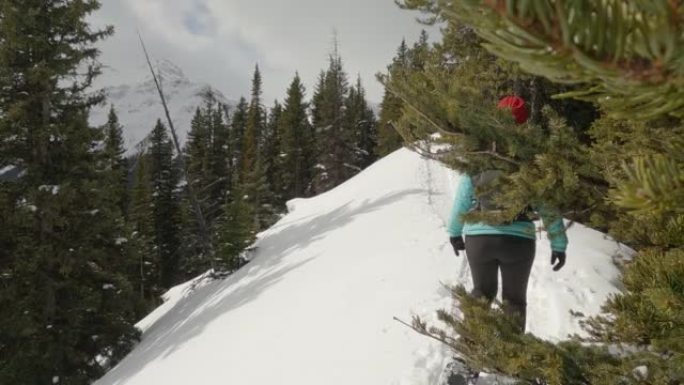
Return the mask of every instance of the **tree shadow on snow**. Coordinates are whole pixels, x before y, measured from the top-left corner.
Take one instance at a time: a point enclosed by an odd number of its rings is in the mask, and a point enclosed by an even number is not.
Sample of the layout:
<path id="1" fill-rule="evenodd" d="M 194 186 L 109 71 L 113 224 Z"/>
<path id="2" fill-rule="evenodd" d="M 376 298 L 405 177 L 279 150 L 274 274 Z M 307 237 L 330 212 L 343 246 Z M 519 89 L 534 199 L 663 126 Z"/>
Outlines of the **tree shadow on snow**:
<path id="1" fill-rule="evenodd" d="M 296 251 L 301 250 L 324 237 L 329 233 L 350 223 L 356 216 L 378 210 L 382 207 L 398 201 L 409 195 L 423 194 L 427 191 L 420 189 L 409 189 L 388 194 L 378 199 L 365 201 L 352 207 L 351 201 L 329 212 L 311 216 L 286 224 L 282 224 L 280 231 L 269 234 L 258 242 L 254 257 L 248 264 L 224 280 L 213 282 L 202 287 L 197 288 L 180 301 L 145 332 L 141 342 L 129 356 L 103 378 L 96 385 L 122 384 L 143 370 L 149 364 L 170 355 L 188 341 L 201 334 L 209 324 L 219 317 L 257 299 L 264 291 L 281 280 L 289 273 L 300 268 L 323 254 L 318 253 L 306 258 L 299 258 Z M 240 348 L 225 341 L 233 349 Z"/>

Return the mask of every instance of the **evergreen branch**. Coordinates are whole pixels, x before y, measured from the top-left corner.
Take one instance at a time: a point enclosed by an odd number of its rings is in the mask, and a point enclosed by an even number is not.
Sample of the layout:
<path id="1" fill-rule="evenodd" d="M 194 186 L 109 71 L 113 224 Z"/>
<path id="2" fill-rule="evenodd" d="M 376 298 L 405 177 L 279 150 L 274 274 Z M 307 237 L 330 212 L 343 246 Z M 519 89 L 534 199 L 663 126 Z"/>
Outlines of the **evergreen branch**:
<path id="1" fill-rule="evenodd" d="M 422 157 L 439 162 L 443 162 L 443 159 L 439 155 L 443 155 L 443 153 L 436 153 L 428 152 L 422 149 L 415 145 L 405 145 L 406 148 L 416 153 Z"/>
<path id="2" fill-rule="evenodd" d="M 348 163 L 344 163 L 341 165 L 346 168 L 352 170 L 356 172 L 361 172 L 363 169 L 360 167 Z"/>
<path id="3" fill-rule="evenodd" d="M 625 164 L 623 167 L 628 179 L 618 187 L 614 194 L 616 203 L 636 212 L 651 212 L 655 211 L 664 214 L 669 212 L 674 213 L 684 213 L 684 165 L 663 155 L 638 158 L 631 164 Z"/>
<path id="4" fill-rule="evenodd" d="M 420 334 L 426 337 L 430 338 L 434 340 L 448 345 L 457 341 L 456 339 L 446 336 L 446 334 L 442 335 L 435 334 L 429 331 L 424 323 L 417 317 L 414 318 L 414 325 L 409 324 L 402 320 L 397 317 L 393 317 L 393 321 L 394 320 Z"/>
<path id="5" fill-rule="evenodd" d="M 437 329 L 428 329 L 426 324 L 420 318 L 415 316 L 412 325 L 402 320 L 397 317 L 393 317 L 394 320 L 421 335 L 441 343 L 453 349 L 459 342 L 458 340 L 448 336 L 445 332 Z M 490 371 L 494 374 L 505 376 L 509 376 L 509 374 L 502 370 L 495 368 L 490 368 Z M 530 384 L 542 384 L 531 379 Z M 469 341 L 472 343 L 475 341 Z"/>
<path id="6" fill-rule="evenodd" d="M 215 180 L 207 185 L 202 187 L 202 189 L 198 192 L 205 193 L 219 183 L 229 180 L 227 176 L 223 176 L 225 177 L 220 177 Z M 197 183 L 200 181 L 196 180 L 195 180 L 191 183 Z"/>
<path id="7" fill-rule="evenodd" d="M 464 135 L 461 133 L 455 132 L 447 130 L 442 127 L 433 120 L 426 114 L 420 109 L 414 105 L 403 95 L 398 92 L 394 91 L 390 86 L 386 86 L 387 90 L 391 92 L 394 96 L 400 99 L 404 104 L 406 106 L 426 121 L 432 126 L 441 134 L 448 136 L 456 136 L 461 137 Z"/>
<path id="8" fill-rule="evenodd" d="M 521 166 L 523 164 L 513 159 L 502 155 L 493 150 L 486 150 L 488 151 L 483 151 L 467 152 L 463 154 L 466 155 L 487 155 L 498 159 L 512 164 L 517 166 Z"/>
<path id="9" fill-rule="evenodd" d="M 623 267 L 624 291 L 608 300 L 603 309 L 607 316 L 592 330 L 588 330 L 598 344 L 582 344 L 577 340 L 554 343 L 528 334 L 519 336 L 504 319 L 505 313 L 475 303 L 464 297 L 459 306 L 465 317 L 458 319 L 447 311 L 440 311 L 438 319 L 450 327 L 445 331 L 429 327 L 417 319 L 411 329 L 438 341 L 447 333 L 460 338 L 450 347 L 473 367 L 499 366 L 515 378 L 524 378 L 524 382 L 549 384 L 678 383 L 682 372 L 682 293 L 681 248 L 684 225 L 684 162 L 681 142 L 681 119 L 684 115 L 684 5 L 683 1 L 565 0 L 406 0 L 410 8 L 426 10 L 441 16 L 448 22 L 442 45 L 433 47 L 429 63 L 409 69 L 384 84 L 405 95 L 400 133 L 415 152 L 430 152 L 430 144 L 441 141 L 428 135 L 442 127 L 462 132 L 452 149 L 453 159 L 441 159 L 451 166 L 469 172 L 496 167 L 513 170 L 497 156 L 509 156 L 522 163 L 507 187 L 502 206 L 512 209 L 531 199 L 551 203 L 563 213 L 614 235 L 616 240 L 634 246 L 649 246 L 661 252 L 641 253 Z M 487 101 L 513 89 L 531 103 L 534 124 L 518 126 L 493 121 L 503 116 L 486 110 L 487 104 L 460 91 L 470 85 Z M 473 25 L 491 53 L 520 65 L 510 70 L 504 61 L 489 69 L 479 57 L 480 41 L 468 41 L 454 28 L 463 22 Z M 542 88 L 509 87 L 511 77 L 522 76 L 517 69 L 546 77 L 556 83 L 579 85 L 573 88 L 548 82 Z M 592 110 L 589 105 L 570 100 L 549 101 L 550 94 L 558 94 L 553 98 L 571 98 L 593 102 L 604 108 Z M 615 353 L 609 341 L 644 347 Z M 559 117 L 535 107 L 535 96 L 541 104 L 549 104 Z M 647 366 L 648 374 L 635 374 L 634 367 Z M 499 142 L 501 149 L 485 147 L 494 140 Z M 609 115 L 597 121 L 601 111 Z"/>
<path id="10" fill-rule="evenodd" d="M 442 13 L 446 19 L 462 21 L 473 25 L 481 37 L 487 41 L 486 48 L 496 55 L 518 63 L 527 71 L 561 83 L 588 84 L 586 90 L 563 95 L 596 102 L 604 106 L 612 114 L 640 119 L 646 119 L 666 114 L 684 117 L 684 95 L 681 57 L 684 53 L 681 18 L 682 8 L 664 0 L 644 2 L 627 2 L 616 0 L 602 2 L 588 1 L 516 0 L 504 1 L 467 0 L 450 2 L 443 5 Z"/>

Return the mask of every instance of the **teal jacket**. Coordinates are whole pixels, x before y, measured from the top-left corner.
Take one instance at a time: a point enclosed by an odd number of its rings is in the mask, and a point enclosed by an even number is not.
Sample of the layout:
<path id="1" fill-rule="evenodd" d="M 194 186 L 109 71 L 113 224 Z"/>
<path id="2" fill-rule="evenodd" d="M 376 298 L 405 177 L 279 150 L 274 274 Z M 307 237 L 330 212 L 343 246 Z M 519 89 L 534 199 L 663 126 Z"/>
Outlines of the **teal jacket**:
<path id="1" fill-rule="evenodd" d="M 516 221 L 509 224 L 501 225 L 489 225 L 482 223 L 463 223 L 462 216 L 471 210 L 475 202 L 474 197 L 474 189 L 471 178 L 467 176 L 463 176 L 460 181 L 451 213 L 448 228 L 448 232 L 451 237 L 456 237 L 464 235 L 490 235 L 495 234 L 516 236 L 531 239 L 536 239 L 536 228 L 534 223 L 527 221 Z M 555 251 L 565 252 L 568 241 L 564 224 L 562 218 L 558 217 L 549 223 L 550 217 L 546 211 L 538 210 L 547 231 L 552 250 Z"/>

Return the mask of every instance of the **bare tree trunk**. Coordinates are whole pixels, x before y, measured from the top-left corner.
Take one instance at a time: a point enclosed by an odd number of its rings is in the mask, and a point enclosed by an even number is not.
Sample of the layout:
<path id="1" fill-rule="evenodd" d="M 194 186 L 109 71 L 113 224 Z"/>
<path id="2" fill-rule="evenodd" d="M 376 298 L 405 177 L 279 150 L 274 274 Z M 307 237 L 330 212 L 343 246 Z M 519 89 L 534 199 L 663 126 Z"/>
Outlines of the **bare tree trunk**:
<path id="1" fill-rule="evenodd" d="M 143 253 L 140 253 L 140 292 L 141 298 L 144 302 L 145 298 L 145 285 L 144 264 L 144 257 Z"/>
<path id="2" fill-rule="evenodd" d="M 175 128 L 172 121 L 166 100 L 157 76 L 154 70 L 147 50 L 141 35 L 139 34 L 140 41 L 150 70 L 152 74 L 154 82 L 159 94 L 166 116 L 176 150 L 179 155 L 179 160 L 183 172 L 186 179 L 191 202 L 199 225 L 200 237 L 202 244 L 203 253 L 209 258 L 212 270 L 216 273 L 214 258 L 213 246 L 209 235 L 207 225 L 193 185 L 190 181 L 188 169 L 182 154 Z"/>

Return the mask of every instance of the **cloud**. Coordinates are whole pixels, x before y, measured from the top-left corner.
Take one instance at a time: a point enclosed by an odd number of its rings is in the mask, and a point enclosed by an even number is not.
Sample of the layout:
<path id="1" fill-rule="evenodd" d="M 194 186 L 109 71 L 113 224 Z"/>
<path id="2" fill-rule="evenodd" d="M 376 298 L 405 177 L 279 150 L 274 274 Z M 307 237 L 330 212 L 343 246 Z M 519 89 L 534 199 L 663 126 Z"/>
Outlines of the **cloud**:
<path id="1" fill-rule="evenodd" d="M 346 69 L 352 79 L 361 74 L 371 100 L 378 102 L 382 96 L 382 87 L 374 80 L 374 74 L 386 68 L 402 38 L 415 42 L 422 27 L 414 21 L 415 14 L 397 9 L 392 0 L 121 0 L 103 2 L 102 15 L 96 16 L 97 22 L 113 24 L 118 34 L 102 45 L 103 55 L 102 60 L 113 68 L 106 77 L 105 83 L 125 83 L 141 77 L 144 63 L 139 52 L 136 30 L 140 29 L 154 57 L 169 59 L 182 67 L 191 79 L 210 83 L 234 99 L 248 94 L 251 75 L 255 64 L 261 66 L 266 100 L 281 99 L 295 72 L 299 72 L 307 87 L 309 97 L 320 70 L 327 66 L 327 58 L 332 48 L 333 31 L 337 30 L 340 43 L 340 50 Z"/>
<path id="2" fill-rule="evenodd" d="M 194 3 L 194 8 L 184 14 L 184 24 L 189 32 L 197 35 L 210 36 L 214 36 L 217 25 L 217 21 L 213 16 L 209 8 L 204 4 L 196 0 Z"/>
<path id="3" fill-rule="evenodd" d="M 198 0 L 123 0 L 136 18 L 136 23 L 140 28 L 163 37 L 168 43 L 182 47 L 186 50 L 199 50 L 213 44 L 214 40 L 209 32 L 213 25 L 213 18 L 208 9 Z"/>

